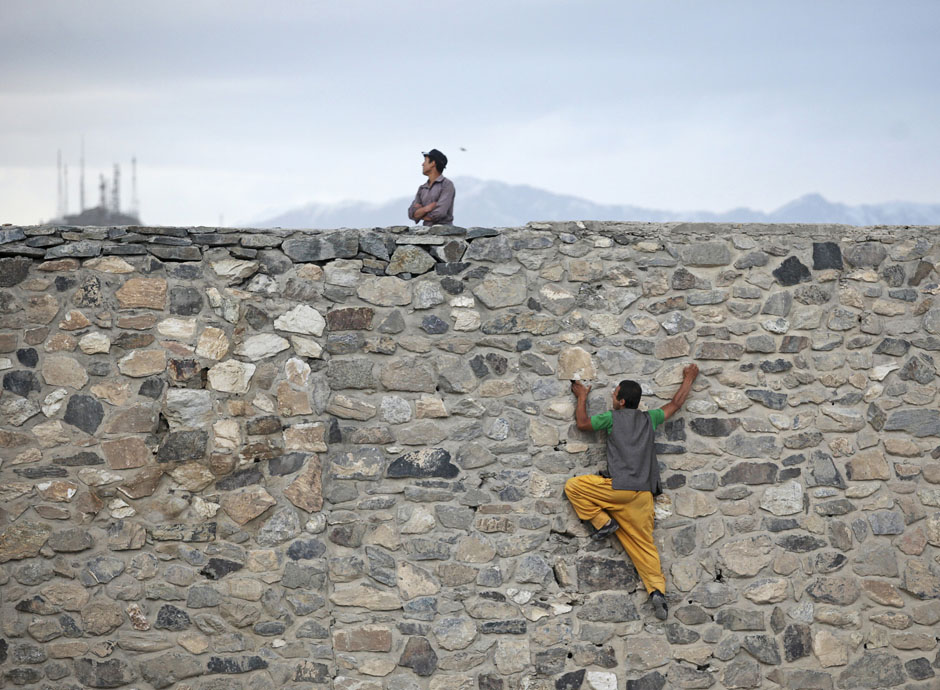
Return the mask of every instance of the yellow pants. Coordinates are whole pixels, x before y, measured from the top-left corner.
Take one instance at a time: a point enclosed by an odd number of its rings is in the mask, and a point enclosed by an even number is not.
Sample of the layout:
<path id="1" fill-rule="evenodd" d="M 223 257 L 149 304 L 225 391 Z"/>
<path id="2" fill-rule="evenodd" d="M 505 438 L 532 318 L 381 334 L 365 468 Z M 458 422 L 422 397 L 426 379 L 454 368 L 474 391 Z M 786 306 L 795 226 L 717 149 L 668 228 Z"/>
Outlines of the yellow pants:
<path id="1" fill-rule="evenodd" d="M 631 559 L 648 592 L 658 590 L 665 593 L 665 581 L 658 552 L 652 537 L 654 525 L 654 501 L 651 491 L 612 490 L 612 479 L 594 475 L 583 475 L 571 478 L 566 482 L 565 492 L 580 519 L 589 520 L 596 530 L 602 527 L 612 518 L 620 525 L 615 534 Z"/>

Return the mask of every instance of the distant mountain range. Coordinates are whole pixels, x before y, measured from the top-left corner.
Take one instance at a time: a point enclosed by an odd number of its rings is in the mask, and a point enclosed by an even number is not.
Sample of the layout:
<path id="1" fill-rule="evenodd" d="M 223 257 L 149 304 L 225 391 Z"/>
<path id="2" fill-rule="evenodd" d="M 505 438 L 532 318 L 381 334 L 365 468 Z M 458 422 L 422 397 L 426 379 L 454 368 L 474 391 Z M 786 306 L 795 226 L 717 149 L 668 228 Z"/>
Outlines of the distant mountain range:
<path id="1" fill-rule="evenodd" d="M 455 223 L 461 226 L 503 227 L 520 226 L 532 221 L 596 220 L 666 222 L 671 221 L 704 222 L 827 223 L 863 226 L 876 225 L 940 225 L 940 204 L 893 202 L 852 206 L 828 201 L 819 194 L 807 194 L 769 213 L 742 208 L 719 213 L 703 211 L 670 211 L 626 205 L 599 204 L 573 196 L 557 194 L 529 186 L 463 177 L 454 179 L 457 192 L 455 207 Z M 312 203 L 274 216 L 249 223 L 245 227 L 270 228 L 360 228 L 410 224 L 407 218 L 407 208 L 413 197 L 408 196 L 381 203 L 350 201 L 327 204 Z"/>

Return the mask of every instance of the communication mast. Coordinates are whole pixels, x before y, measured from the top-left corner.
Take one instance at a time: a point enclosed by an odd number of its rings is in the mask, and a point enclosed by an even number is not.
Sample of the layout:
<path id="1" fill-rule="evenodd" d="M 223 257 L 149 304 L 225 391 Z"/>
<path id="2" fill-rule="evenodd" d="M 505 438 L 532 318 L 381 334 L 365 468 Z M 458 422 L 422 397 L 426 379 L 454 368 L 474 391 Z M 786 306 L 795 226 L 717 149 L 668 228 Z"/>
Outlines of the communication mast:
<path id="1" fill-rule="evenodd" d="M 106 184 L 104 175 L 100 174 L 99 190 L 100 194 L 100 198 L 99 205 L 101 209 L 106 209 Z"/>
<path id="2" fill-rule="evenodd" d="M 68 165 L 64 163 L 63 170 L 63 190 L 62 213 L 60 217 L 64 218 L 68 213 Z"/>
<path id="3" fill-rule="evenodd" d="M 112 186 L 112 210 L 115 214 L 120 212 L 120 171 L 119 164 L 115 163 L 114 166 L 114 174 Z"/>

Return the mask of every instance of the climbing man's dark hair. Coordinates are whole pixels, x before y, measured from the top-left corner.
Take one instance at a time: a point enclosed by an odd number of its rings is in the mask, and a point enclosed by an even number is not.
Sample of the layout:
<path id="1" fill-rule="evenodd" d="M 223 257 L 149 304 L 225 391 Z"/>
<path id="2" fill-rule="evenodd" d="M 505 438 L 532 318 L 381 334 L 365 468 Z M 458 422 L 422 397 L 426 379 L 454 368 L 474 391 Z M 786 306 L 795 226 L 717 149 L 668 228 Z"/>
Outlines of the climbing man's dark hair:
<path id="1" fill-rule="evenodd" d="M 639 404 L 642 393 L 641 387 L 637 382 L 630 380 L 624 380 L 619 383 L 618 397 L 624 404 L 626 408 L 633 409 L 637 409 Z"/>

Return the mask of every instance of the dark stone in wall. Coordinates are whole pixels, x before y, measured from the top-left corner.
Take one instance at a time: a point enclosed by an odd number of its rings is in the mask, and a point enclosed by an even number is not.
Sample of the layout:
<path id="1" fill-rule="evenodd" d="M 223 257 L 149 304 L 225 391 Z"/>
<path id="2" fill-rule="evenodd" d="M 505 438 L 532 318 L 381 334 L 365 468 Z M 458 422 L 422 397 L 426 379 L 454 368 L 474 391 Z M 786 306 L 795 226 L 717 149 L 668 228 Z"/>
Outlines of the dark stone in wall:
<path id="1" fill-rule="evenodd" d="M 771 272 L 781 286 L 792 286 L 804 282 L 812 281 L 812 277 L 808 268 L 795 257 L 791 256 L 786 259 L 780 266 Z"/>
<path id="2" fill-rule="evenodd" d="M 226 575 L 239 570 L 244 567 L 242 563 L 238 563 L 227 559 L 219 558 L 210 558 L 208 563 L 200 570 L 200 574 L 212 580 L 218 580 L 222 578 Z"/>
<path id="3" fill-rule="evenodd" d="M 16 354 L 17 358 L 21 365 L 31 368 L 35 368 L 38 363 L 38 352 L 33 348 L 24 348 L 17 350 Z"/>
<path id="4" fill-rule="evenodd" d="M 586 673 L 586 668 L 564 674 L 557 679 L 554 684 L 555 690 L 579 690 L 582 686 Z M 567 650 L 563 649 L 562 650 L 567 656 Z M 564 667 L 564 661 L 561 666 Z"/>
<path id="5" fill-rule="evenodd" d="M 8 258 L 0 258 L 0 287 L 4 288 L 16 286 L 27 278 L 29 269 L 33 264 L 32 260 L 26 257 L 12 257 Z"/>
<path id="6" fill-rule="evenodd" d="M 440 448 L 429 448 L 410 452 L 396 458 L 388 467 L 386 476 L 392 478 L 417 477 L 423 478 L 430 477 L 455 478 L 459 473 L 459 468 L 451 462 L 451 456 L 449 452 Z"/>
<path id="7" fill-rule="evenodd" d="M 164 629 L 176 632 L 187 629 L 191 626 L 191 621 L 187 613 L 181 609 L 169 604 L 165 604 L 159 609 L 154 628 L 159 629 Z"/>
<path id="8" fill-rule="evenodd" d="M 813 242 L 813 270 L 819 270 L 832 269 L 843 270 L 843 265 L 842 254 L 839 245 L 833 242 Z"/>
<path id="9" fill-rule="evenodd" d="M 410 637 L 399 660 L 399 665 L 413 670 L 416 675 L 424 677 L 429 676 L 437 669 L 438 658 L 426 637 Z"/>
<path id="10" fill-rule="evenodd" d="M 692 431 L 701 436 L 712 437 L 723 437 L 730 436 L 740 425 L 740 420 L 736 418 L 694 418 L 690 420 L 690 427 Z"/>
<path id="11" fill-rule="evenodd" d="M 156 457 L 157 461 L 161 463 L 200 459 L 204 457 L 208 440 L 208 432 L 198 430 L 196 431 L 188 431 L 170 432 L 159 446 Z"/>
<path id="12" fill-rule="evenodd" d="M 721 476 L 720 483 L 723 487 L 730 484 L 744 484 L 748 485 L 765 484 L 772 484 L 776 482 L 778 468 L 776 464 L 771 462 L 763 463 L 742 462 L 734 465 L 731 469 Z"/>
<path id="13" fill-rule="evenodd" d="M 99 401 L 93 397 L 84 395 L 74 395 L 69 399 L 63 421 L 77 427 L 89 434 L 94 434 L 103 419 L 104 413 L 103 407 Z"/>
<path id="14" fill-rule="evenodd" d="M 22 397 L 28 397 L 30 392 L 40 392 L 41 386 L 36 375 L 32 372 L 23 370 L 25 371 L 15 371 L 6 373 L 3 378 L 3 389 L 11 392 Z"/>
<path id="15" fill-rule="evenodd" d="M 207 667 L 207 672 L 211 674 L 232 674 L 247 673 L 252 671 L 264 669 L 268 667 L 268 662 L 258 656 L 222 657 L 213 656 L 208 660 Z"/>

